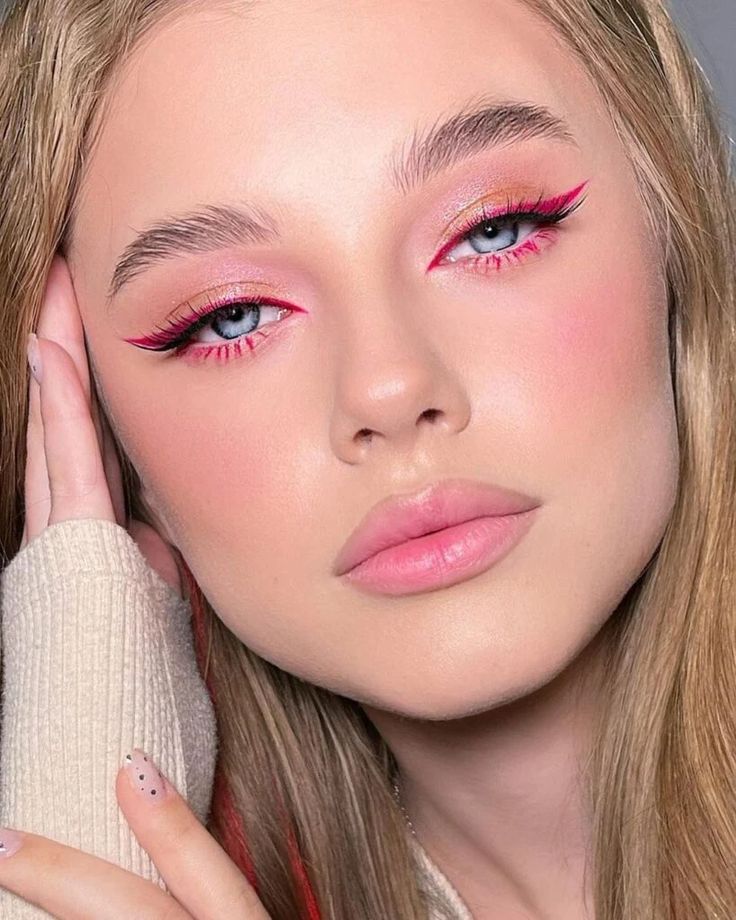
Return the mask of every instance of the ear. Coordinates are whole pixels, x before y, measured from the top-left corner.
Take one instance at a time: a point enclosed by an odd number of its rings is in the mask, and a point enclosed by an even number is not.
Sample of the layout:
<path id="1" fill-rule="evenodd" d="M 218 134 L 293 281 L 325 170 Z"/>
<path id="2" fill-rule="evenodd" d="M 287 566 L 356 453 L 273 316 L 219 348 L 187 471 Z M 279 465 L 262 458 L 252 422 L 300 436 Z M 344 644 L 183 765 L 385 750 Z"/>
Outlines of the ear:
<path id="1" fill-rule="evenodd" d="M 140 492 L 140 498 L 146 510 L 152 525 L 163 539 L 167 541 L 172 546 L 176 547 L 176 541 L 173 535 L 173 531 L 166 519 L 163 511 L 153 495 L 145 485 Z"/>

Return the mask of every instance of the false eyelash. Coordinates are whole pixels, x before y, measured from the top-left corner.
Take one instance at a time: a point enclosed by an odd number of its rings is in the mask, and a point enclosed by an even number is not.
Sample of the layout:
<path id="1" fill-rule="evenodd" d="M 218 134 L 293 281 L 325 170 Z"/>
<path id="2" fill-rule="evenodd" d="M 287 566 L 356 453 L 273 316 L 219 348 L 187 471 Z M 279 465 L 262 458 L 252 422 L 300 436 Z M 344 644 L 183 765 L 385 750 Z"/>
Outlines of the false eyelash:
<path id="1" fill-rule="evenodd" d="M 186 302 L 185 305 L 189 307 L 190 313 L 166 327 L 156 326 L 157 332 L 148 335 L 143 339 L 131 339 L 125 340 L 152 351 L 168 351 L 187 344 L 188 340 L 200 329 L 210 324 L 217 313 L 231 307 L 243 307 L 249 309 L 256 307 L 272 306 L 281 308 L 284 313 L 292 310 L 279 302 L 267 298 L 250 300 L 246 299 L 227 299 L 222 297 L 212 300 L 208 298 L 205 304 L 198 307 Z M 193 317 L 197 318 L 192 322 Z"/>
<path id="2" fill-rule="evenodd" d="M 587 196 L 582 196 L 577 202 L 567 205 L 570 195 L 561 195 L 545 201 L 544 193 L 534 202 L 519 200 L 515 203 L 508 197 L 505 207 L 501 212 L 485 203 L 480 208 L 467 218 L 465 222 L 456 232 L 451 242 L 444 248 L 440 256 L 449 248 L 462 241 L 467 234 L 482 224 L 494 224 L 512 221 L 531 220 L 547 227 L 559 223 L 581 206 Z"/>

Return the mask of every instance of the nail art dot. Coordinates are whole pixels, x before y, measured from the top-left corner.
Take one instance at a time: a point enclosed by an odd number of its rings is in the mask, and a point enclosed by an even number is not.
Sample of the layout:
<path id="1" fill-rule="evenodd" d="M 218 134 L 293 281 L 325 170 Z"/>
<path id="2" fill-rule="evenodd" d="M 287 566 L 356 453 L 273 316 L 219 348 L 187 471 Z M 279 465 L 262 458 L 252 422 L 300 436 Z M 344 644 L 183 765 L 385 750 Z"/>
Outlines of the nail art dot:
<path id="1" fill-rule="evenodd" d="M 125 755 L 126 768 L 133 778 L 134 784 L 138 791 L 148 798 L 162 799 L 166 797 L 166 782 L 163 774 L 159 769 L 157 764 L 150 758 L 137 749 Z"/>

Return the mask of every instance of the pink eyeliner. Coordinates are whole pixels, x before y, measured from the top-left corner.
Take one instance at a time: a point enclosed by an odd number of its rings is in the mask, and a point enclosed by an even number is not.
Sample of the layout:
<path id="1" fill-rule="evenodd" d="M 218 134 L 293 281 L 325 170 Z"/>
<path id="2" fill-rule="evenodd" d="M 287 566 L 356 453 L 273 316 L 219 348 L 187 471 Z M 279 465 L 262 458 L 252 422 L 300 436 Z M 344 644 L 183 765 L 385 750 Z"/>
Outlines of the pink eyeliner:
<path id="1" fill-rule="evenodd" d="M 484 205 L 472 211 L 460 228 L 455 231 L 452 237 L 440 250 L 428 268 L 428 272 L 442 261 L 446 253 L 457 245 L 466 233 L 478 224 L 517 214 L 536 215 L 541 217 L 559 214 L 558 221 L 564 218 L 566 210 L 588 184 L 589 180 L 585 180 L 569 191 L 545 200 L 535 200 L 529 199 L 503 205 L 490 209 Z M 495 261 L 496 269 L 500 268 L 500 261 L 491 259 L 490 261 Z M 579 206 L 584 199 L 580 199 L 574 208 Z M 534 247 L 525 247 L 526 250 Z"/>
<path id="2" fill-rule="evenodd" d="M 305 312 L 302 308 L 273 299 L 259 299 L 248 300 L 246 295 L 245 296 L 225 297 L 208 302 L 204 308 L 196 309 L 189 315 L 179 318 L 164 330 L 153 335 L 144 336 L 137 338 L 125 338 L 124 341 L 142 348 L 153 350 L 164 350 L 165 346 L 170 348 L 177 337 L 187 332 L 192 333 L 192 326 L 199 320 L 203 320 L 202 325 L 206 325 L 211 319 L 211 315 L 224 308 L 237 305 L 267 307 L 277 307 L 281 309 L 280 316 L 289 312 Z"/>

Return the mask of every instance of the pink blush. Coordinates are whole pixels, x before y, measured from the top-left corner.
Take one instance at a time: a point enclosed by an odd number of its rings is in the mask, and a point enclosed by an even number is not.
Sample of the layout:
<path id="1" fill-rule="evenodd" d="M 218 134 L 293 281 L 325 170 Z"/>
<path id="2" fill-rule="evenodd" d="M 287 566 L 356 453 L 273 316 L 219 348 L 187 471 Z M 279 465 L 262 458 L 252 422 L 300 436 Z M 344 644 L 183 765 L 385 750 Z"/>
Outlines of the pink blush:
<path id="1" fill-rule="evenodd" d="M 604 401 L 616 403 L 646 386 L 656 364 L 654 358 L 658 348 L 658 331 L 654 326 L 661 312 L 653 307 L 654 294 L 648 274 L 624 251 L 615 265 L 606 265 L 606 257 L 595 259 L 599 247 L 605 252 L 611 246 L 608 239 L 593 241 L 591 248 L 570 266 L 568 287 L 560 287 L 556 296 L 547 294 L 552 303 L 548 308 L 545 326 L 546 344 L 539 342 L 539 348 L 545 352 L 550 376 L 565 393 L 564 398 L 583 411 L 586 404 Z"/>

